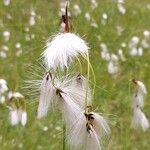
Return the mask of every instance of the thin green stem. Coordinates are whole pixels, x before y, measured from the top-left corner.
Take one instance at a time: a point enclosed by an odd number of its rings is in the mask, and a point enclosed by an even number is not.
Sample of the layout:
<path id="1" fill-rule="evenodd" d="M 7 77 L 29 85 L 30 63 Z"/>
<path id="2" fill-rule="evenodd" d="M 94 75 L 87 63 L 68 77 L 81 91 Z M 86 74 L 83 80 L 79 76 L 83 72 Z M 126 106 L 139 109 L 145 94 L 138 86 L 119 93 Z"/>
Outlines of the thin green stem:
<path id="1" fill-rule="evenodd" d="M 86 60 L 87 58 L 87 75 L 86 88 L 86 92 L 85 105 L 85 113 L 87 113 L 88 99 L 87 100 L 88 92 L 88 87 L 89 89 L 88 84 L 90 76 L 90 65 L 89 60 L 89 56 L 88 54 Z"/>
<path id="2" fill-rule="evenodd" d="M 77 59 L 80 69 L 80 70 L 81 75 L 83 71 L 82 70 L 82 65 L 80 60 L 77 56 L 76 58 Z"/>

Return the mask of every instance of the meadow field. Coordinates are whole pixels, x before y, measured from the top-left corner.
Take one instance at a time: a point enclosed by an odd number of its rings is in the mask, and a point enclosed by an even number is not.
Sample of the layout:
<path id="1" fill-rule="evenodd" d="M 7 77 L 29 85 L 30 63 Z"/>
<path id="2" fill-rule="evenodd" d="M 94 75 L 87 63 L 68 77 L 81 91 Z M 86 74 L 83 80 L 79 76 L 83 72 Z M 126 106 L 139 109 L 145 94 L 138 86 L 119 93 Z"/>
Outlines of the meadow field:
<path id="1" fill-rule="evenodd" d="M 142 110 L 150 121 L 150 44 L 150 1 L 148 0 L 90 0 L 70 0 L 69 10 L 70 14 L 70 20 L 72 27 L 72 32 L 80 35 L 87 42 L 89 47 L 90 60 L 94 70 L 96 78 L 95 94 L 93 102 L 94 110 L 102 113 L 108 120 L 111 130 L 111 136 L 103 143 L 103 149 L 108 150 L 150 150 L 150 128 L 145 132 L 131 128 L 132 108 L 132 101 L 135 88 L 132 79 L 141 80 L 145 85 L 148 92 L 145 98 L 145 104 Z M 36 115 L 39 97 L 39 92 L 34 89 L 39 87 L 26 85 L 26 81 L 41 79 L 44 74 L 42 66 L 41 53 L 43 52 L 46 42 L 50 36 L 54 35 L 60 31 L 61 0 L 9 0 L 0 0 L 0 79 L 6 80 L 8 88 L 5 94 L 5 102 L 0 104 L 0 150 L 61 150 L 63 141 L 62 122 L 60 111 L 52 111 L 44 118 L 39 120 Z M 12 126 L 10 122 L 7 95 L 10 91 L 19 92 L 25 97 L 27 116 L 27 123 L 24 127 L 20 124 Z M 72 69 L 80 72 L 77 61 Z M 86 74 L 87 68 L 83 60 L 83 74 Z M 93 76 L 91 72 L 91 88 L 94 85 Z"/>

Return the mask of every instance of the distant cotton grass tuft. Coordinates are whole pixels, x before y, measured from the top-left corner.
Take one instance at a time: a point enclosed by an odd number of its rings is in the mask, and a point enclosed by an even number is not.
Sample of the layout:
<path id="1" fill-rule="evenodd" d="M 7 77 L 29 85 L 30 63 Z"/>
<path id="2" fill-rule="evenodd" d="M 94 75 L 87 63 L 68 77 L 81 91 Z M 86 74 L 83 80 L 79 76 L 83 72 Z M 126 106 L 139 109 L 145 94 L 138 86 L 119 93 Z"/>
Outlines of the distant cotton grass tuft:
<path id="1" fill-rule="evenodd" d="M 146 93 L 147 95 L 147 91 L 145 86 L 143 82 L 133 79 L 134 84 L 135 82 L 136 87 L 136 91 L 134 95 L 133 107 L 139 106 L 137 107 L 143 108 L 144 104 L 144 97 Z"/>
<path id="2" fill-rule="evenodd" d="M 141 110 L 142 107 L 143 109 L 144 103 L 144 97 L 146 93 L 147 95 L 147 91 L 145 86 L 144 83 L 138 80 L 133 79 L 133 82 L 136 86 L 136 91 L 134 96 L 133 105 L 133 115 L 131 125 L 132 128 L 136 129 L 140 129 L 144 131 L 145 132 L 149 127 L 149 122 L 145 115 Z"/>
<path id="3" fill-rule="evenodd" d="M 144 132 L 148 129 L 150 125 L 149 126 L 149 122 L 145 115 L 140 109 L 141 108 L 136 107 L 138 108 L 135 108 L 134 107 L 132 120 L 131 127 L 137 129 L 142 129 Z"/>
<path id="4" fill-rule="evenodd" d="M 23 109 L 11 108 L 10 111 L 10 122 L 12 126 L 16 125 L 20 122 L 22 126 L 25 126 L 27 122 L 27 112 L 22 110 Z"/>
<path id="5" fill-rule="evenodd" d="M 66 67 L 67 68 L 68 68 L 68 64 L 74 59 L 72 58 L 78 57 L 78 55 L 80 55 L 85 58 L 88 56 L 88 49 L 89 49 L 85 41 L 83 40 L 78 36 L 72 33 L 61 33 L 54 36 L 54 38 L 49 42 L 47 42 L 47 45 L 45 50 L 42 55 L 43 55 L 45 64 L 46 64 L 49 69 L 54 69 L 54 70 L 58 68 L 59 67 L 63 69 Z"/>

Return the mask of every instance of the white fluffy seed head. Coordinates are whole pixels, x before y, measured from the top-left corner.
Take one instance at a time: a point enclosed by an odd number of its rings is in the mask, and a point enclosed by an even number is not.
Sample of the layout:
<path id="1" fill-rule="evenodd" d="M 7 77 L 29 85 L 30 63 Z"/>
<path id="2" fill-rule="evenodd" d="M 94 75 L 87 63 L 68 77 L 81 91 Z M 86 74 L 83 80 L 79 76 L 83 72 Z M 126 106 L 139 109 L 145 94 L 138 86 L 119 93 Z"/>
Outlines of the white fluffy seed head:
<path id="1" fill-rule="evenodd" d="M 50 69 L 52 68 L 55 69 L 59 67 L 63 69 L 66 67 L 68 67 L 68 63 L 72 61 L 74 59 L 72 58 L 78 57 L 78 55 L 85 57 L 88 55 L 88 49 L 89 49 L 87 45 L 84 40 L 83 40 L 78 36 L 72 33 L 62 33 L 57 35 L 49 42 L 48 42 L 45 50 L 42 55 L 43 55 L 46 66 Z"/>

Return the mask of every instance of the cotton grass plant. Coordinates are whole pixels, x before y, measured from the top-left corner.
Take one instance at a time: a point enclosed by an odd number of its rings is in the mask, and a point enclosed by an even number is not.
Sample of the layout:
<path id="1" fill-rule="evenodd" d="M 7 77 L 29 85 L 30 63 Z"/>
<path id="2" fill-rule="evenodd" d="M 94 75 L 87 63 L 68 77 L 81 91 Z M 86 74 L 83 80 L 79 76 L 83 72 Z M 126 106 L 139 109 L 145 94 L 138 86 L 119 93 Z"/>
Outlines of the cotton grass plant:
<path id="1" fill-rule="evenodd" d="M 64 31 L 55 35 L 52 39 L 48 40 L 44 51 L 42 54 L 42 56 L 46 72 L 42 80 L 38 81 L 40 84 L 40 95 L 38 108 L 37 113 L 38 120 L 46 116 L 49 110 L 53 110 L 52 109 L 55 104 L 59 110 L 62 114 L 64 124 L 63 129 L 63 149 L 65 149 L 65 142 L 67 142 L 71 149 L 100 150 L 102 147 L 101 142 L 102 138 L 110 134 L 110 129 L 108 125 L 106 120 L 98 113 L 93 112 L 92 106 L 93 94 L 89 83 L 90 69 L 94 75 L 93 70 L 89 60 L 89 48 L 86 42 L 81 38 L 77 35 L 71 32 L 71 28 L 68 15 L 68 3 L 67 1 L 65 11 L 65 15 L 63 15 Z M 81 73 L 73 75 L 68 73 L 70 69 L 73 64 L 74 60 L 77 60 L 81 67 L 80 57 L 84 58 L 87 63 L 87 78 L 82 75 Z"/>

